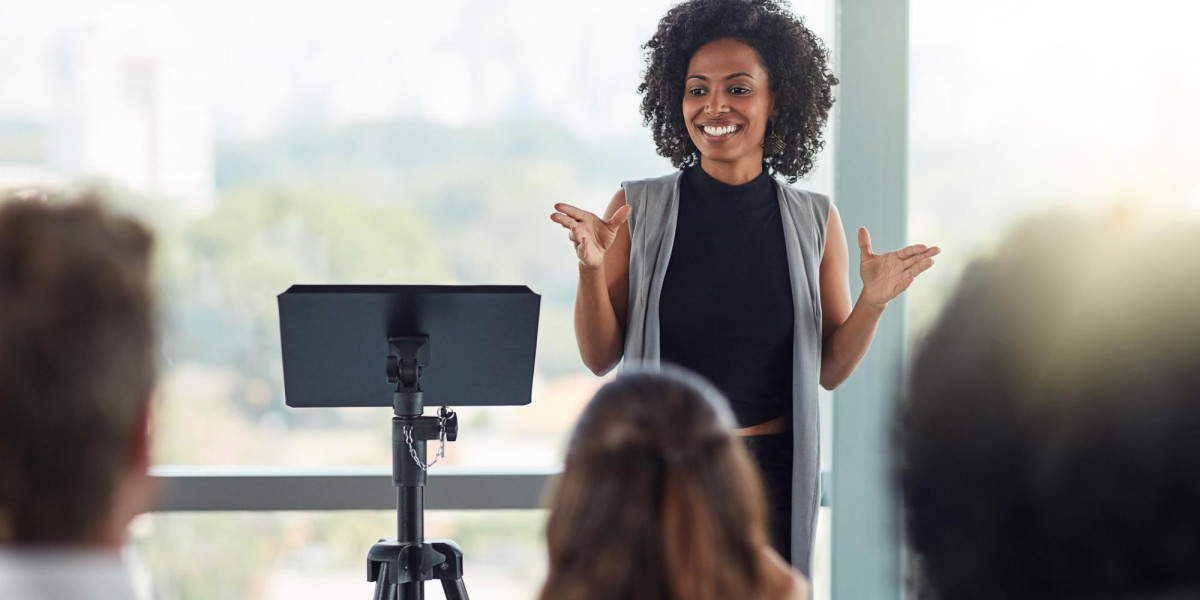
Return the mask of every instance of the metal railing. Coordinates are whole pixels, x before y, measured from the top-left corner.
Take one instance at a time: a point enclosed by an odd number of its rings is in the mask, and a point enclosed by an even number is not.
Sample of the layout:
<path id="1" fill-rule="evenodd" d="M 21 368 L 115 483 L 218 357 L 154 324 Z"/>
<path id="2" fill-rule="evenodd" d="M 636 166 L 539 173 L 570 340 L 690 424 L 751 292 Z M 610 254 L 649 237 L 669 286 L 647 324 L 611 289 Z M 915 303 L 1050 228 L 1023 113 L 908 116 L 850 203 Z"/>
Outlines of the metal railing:
<path id="1" fill-rule="evenodd" d="M 160 491 L 154 512 L 215 511 L 318 511 L 341 510 L 395 510 L 396 497 L 390 467 L 299 468 L 287 467 L 218 467 L 161 466 L 150 469 Z M 428 485 L 425 489 L 425 508 L 431 510 L 493 510 L 542 508 L 543 495 L 550 478 L 558 472 L 558 468 L 507 470 L 485 470 L 455 467 L 440 467 L 430 471 Z M 822 489 L 827 491 L 828 472 L 822 472 Z M 828 492 L 822 492 L 821 506 L 829 506 Z"/>

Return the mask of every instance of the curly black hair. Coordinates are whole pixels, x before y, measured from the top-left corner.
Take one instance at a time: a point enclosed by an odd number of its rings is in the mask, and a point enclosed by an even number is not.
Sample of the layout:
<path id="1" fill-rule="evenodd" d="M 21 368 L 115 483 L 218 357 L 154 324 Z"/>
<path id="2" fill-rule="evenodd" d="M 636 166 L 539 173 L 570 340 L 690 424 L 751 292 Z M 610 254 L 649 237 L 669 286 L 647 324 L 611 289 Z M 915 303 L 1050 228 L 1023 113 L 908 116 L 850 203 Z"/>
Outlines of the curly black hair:
<path id="1" fill-rule="evenodd" d="M 891 468 L 903 502 L 905 527 L 920 599 L 1014 600 L 1100 598 L 1200 598 L 1200 369 L 1200 313 L 1200 278 L 1178 275 L 1200 271 L 1200 222 L 1184 219 L 1173 223 L 1139 222 L 1139 217 L 1118 213 L 1104 216 L 1045 216 L 1021 226 L 990 254 L 967 267 L 957 289 L 918 348 L 909 374 L 907 398 L 896 407 Z M 1171 266 L 1148 267 L 1170 256 Z"/>
<path id="2" fill-rule="evenodd" d="M 645 45 L 647 66 L 637 92 L 643 95 L 642 104 L 643 123 L 652 129 L 658 152 L 678 168 L 698 164 L 699 152 L 687 132 L 682 107 L 687 66 L 695 52 L 707 43 L 724 38 L 736 39 L 754 48 L 763 61 L 778 114 L 773 120 L 773 130 L 785 143 L 786 149 L 778 155 L 764 155 L 763 167 L 792 183 L 812 169 L 815 155 L 823 148 L 822 130 L 834 101 L 831 88 L 839 82 L 829 68 L 829 51 L 798 17 L 776 0 L 690 0 L 672 7 L 659 22 L 657 31 Z"/>

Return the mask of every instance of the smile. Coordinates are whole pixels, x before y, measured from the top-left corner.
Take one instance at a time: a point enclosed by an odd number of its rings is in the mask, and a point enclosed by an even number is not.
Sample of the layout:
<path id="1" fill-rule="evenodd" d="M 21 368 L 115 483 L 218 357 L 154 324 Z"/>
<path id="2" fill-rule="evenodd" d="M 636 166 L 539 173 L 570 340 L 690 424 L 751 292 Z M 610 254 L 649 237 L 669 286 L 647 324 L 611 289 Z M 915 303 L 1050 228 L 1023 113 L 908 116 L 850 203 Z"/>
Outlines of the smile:
<path id="1" fill-rule="evenodd" d="M 719 139 L 731 136 L 743 128 L 739 125 L 729 124 L 731 125 L 712 126 L 714 125 L 701 125 L 699 128 L 706 136 Z"/>

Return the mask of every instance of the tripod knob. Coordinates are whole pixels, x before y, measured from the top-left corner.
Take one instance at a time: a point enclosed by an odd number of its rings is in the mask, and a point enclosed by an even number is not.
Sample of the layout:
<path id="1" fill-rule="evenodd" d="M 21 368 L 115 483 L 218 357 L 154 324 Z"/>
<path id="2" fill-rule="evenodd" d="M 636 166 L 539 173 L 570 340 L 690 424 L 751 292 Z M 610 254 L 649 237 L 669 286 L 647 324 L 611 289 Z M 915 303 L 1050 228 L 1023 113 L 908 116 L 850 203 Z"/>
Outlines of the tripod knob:
<path id="1" fill-rule="evenodd" d="M 388 355 L 386 369 L 387 379 L 389 383 L 397 383 L 399 380 L 399 366 L 397 357 Z"/>
<path id="2" fill-rule="evenodd" d="M 457 413 L 445 405 L 438 410 L 439 419 L 440 417 L 444 422 L 446 441 L 456 441 L 458 430 L 458 420 Z"/>

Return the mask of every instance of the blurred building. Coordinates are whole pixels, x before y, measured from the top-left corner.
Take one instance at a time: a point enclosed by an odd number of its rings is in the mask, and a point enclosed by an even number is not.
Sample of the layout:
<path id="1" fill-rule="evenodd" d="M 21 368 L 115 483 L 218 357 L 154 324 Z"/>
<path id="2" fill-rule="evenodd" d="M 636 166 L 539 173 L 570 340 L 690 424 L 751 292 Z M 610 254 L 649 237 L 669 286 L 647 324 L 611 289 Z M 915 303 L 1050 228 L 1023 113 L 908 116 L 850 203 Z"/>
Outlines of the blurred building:
<path id="1" fill-rule="evenodd" d="M 144 194 L 178 203 L 186 213 L 203 212 L 212 205 L 214 194 L 214 143 L 210 77 L 203 58 L 203 47 L 188 42 L 182 25 L 168 13 L 134 19 L 118 10 L 95 19 L 89 26 L 66 35 L 51 54 L 57 92 L 50 124 L 49 165 L 68 178 L 97 177 L 111 180 Z"/>

